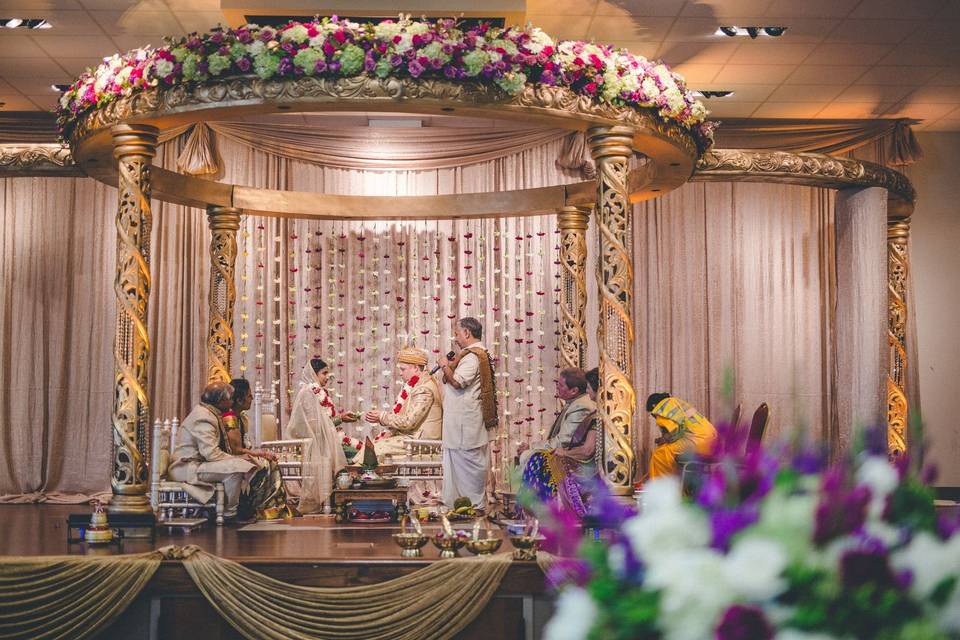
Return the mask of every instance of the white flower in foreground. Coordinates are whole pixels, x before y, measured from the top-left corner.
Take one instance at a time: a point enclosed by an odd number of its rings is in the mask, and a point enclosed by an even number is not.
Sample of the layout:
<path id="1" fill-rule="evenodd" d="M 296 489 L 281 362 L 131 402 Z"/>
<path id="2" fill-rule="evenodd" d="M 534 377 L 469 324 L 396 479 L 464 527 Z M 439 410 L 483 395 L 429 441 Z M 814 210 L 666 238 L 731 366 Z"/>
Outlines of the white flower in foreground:
<path id="1" fill-rule="evenodd" d="M 946 542 L 942 542 L 928 532 L 919 532 L 906 547 L 893 553 L 891 559 L 892 566 L 898 570 L 909 570 L 913 577 L 910 590 L 919 599 L 927 599 L 941 581 L 953 575 L 960 574 L 960 535 L 956 535 Z"/>
<path id="2" fill-rule="evenodd" d="M 960 585 L 955 583 L 951 596 L 940 610 L 937 620 L 938 627 L 943 631 L 950 634 L 956 634 L 960 633 Z"/>
<path id="3" fill-rule="evenodd" d="M 661 553 L 656 563 L 648 566 L 646 583 L 649 587 L 661 590 L 659 625 L 664 631 L 667 640 L 699 640 L 710 637 L 720 615 L 734 600 L 735 594 L 724 574 L 724 557 L 715 550 L 703 548 L 674 550 Z"/>
<path id="4" fill-rule="evenodd" d="M 556 601 L 555 613 L 544 629 L 544 640 L 581 640 L 586 639 L 595 619 L 597 611 L 595 603 L 586 591 L 578 587 L 568 587 L 561 592 Z"/>
<path id="5" fill-rule="evenodd" d="M 737 541 L 725 559 L 723 567 L 725 578 L 737 595 L 750 600 L 764 600 L 771 599 L 780 594 L 787 587 L 782 575 L 788 563 L 787 553 L 778 542 L 770 539 L 754 537 L 748 537 Z"/>
<path id="6" fill-rule="evenodd" d="M 626 521 L 623 528 L 636 554 L 648 565 L 653 565 L 661 561 L 664 553 L 675 550 L 694 549 L 706 547 L 709 543 L 711 534 L 709 524 L 704 513 L 693 507 L 682 503 L 679 484 L 674 477 L 649 483 L 644 494 L 644 507 L 642 513 Z"/>
<path id="7" fill-rule="evenodd" d="M 883 512 L 887 498 L 899 484 L 899 477 L 897 472 L 885 457 L 871 456 L 857 469 L 856 480 L 858 484 L 867 486 L 871 492 L 871 502 L 869 506 L 869 514 L 871 518 L 878 519 L 882 517 Z"/>
<path id="8" fill-rule="evenodd" d="M 819 633 L 810 633 L 793 629 L 784 629 L 776 635 L 775 640 L 838 640 L 835 636 Z"/>

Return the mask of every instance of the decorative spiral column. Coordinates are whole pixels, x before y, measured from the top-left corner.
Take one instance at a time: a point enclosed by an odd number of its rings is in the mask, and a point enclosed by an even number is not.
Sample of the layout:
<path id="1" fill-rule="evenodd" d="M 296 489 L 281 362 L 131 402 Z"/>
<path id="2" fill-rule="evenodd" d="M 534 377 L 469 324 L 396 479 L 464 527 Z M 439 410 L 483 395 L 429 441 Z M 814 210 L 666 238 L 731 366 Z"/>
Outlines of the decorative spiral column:
<path id="1" fill-rule="evenodd" d="M 211 233 L 209 252 L 211 263 L 209 297 L 207 355 L 207 383 L 219 381 L 227 382 L 231 380 L 231 358 L 234 341 L 233 318 L 236 295 L 236 286 L 234 277 L 237 254 L 237 234 L 240 224 L 240 210 L 236 208 L 210 205 L 207 210 L 208 222 Z"/>
<path id="2" fill-rule="evenodd" d="M 599 233 L 598 286 L 600 300 L 598 336 L 600 359 L 600 387 L 598 391 L 598 412 L 603 424 L 606 444 L 603 472 L 615 494 L 629 494 L 632 490 L 635 466 L 633 418 L 636 404 L 636 395 L 633 385 L 633 331 L 632 308 L 633 270 L 631 256 L 632 208 L 628 196 L 627 176 L 629 159 L 633 153 L 632 145 L 633 131 L 630 127 L 616 126 L 612 127 L 595 127 L 588 130 L 588 141 L 597 167 L 598 179 L 596 207 Z"/>
<path id="3" fill-rule="evenodd" d="M 115 346 L 115 391 L 112 416 L 113 456 L 111 484 L 113 494 L 109 511 L 125 513 L 147 513 L 152 511 L 148 496 L 148 472 L 150 425 L 150 408 L 147 390 L 149 355 L 147 313 L 150 285 L 149 257 L 152 216 L 150 199 L 151 187 L 151 164 L 156 152 L 158 130 L 154 127 L 146 125 L 118 125 L 112 129 L 114 158 L 118 161 L 117 257 L 115 288 L 117 315 Z"/>
<path id="4" fill-rule="evenodd" d="M 889 363 L 887 389 L 888 451 L 891 456 L 899 456 L 907 451 L 907 433 L 908 403 L 906 393 L 906 374 L 907 370 L 906 341 L 907 308 L 906 299 L 906 285 L 909 274 L 909 254 L 908 249 L 910 221 L 906 218 L 892 218 L 888 222 L 887 237 L 888 318 Z"/>
<path id="5" fill-rule="evenodd" d="M 559 259 L 562 270 L 560 300 L 561 322 L 559 346 L 562 364 L 565 368 L 584 368 L 586 364 L 586 349 L 587 345 L 586 326 L 586 269 L 587 247 L 586 237 L 591 207 L 579 206 L 565 206 L 557 210 L 558 227 L 561 233 Z"/>

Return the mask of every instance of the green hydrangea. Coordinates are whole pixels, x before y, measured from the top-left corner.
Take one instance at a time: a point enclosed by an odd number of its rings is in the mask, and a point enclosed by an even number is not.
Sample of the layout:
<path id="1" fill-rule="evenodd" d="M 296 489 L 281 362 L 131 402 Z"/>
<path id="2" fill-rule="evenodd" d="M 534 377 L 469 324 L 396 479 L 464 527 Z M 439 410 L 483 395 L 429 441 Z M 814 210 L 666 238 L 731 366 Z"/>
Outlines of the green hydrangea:
<path id="1" fill-rule="evenodd" d="M 388 77 L 393 72 L 393 67 L 388 58 L 386 56 L 379 59 L 376 64 L 374 71 L 377 77 L 382 78 Z"/>
<path id="2" fill-rule="evenodd" d="M 525 85 L 527 79 L 524 73 L 517 72 L 508 72 L 500 78 L 496 80 L 496 84 L 510 95 L 514 95 L 520 92 Z"/>
<path id="3" fill-rule="evenodd" d="M 475 49 L 465 54 L 463 59 L 466 75 L 471 77 L 476 76 L 481 72 L 484 66 L 488 61 L 488 56 L 483 50 Z"/>
<path id="4" fill-rule="evenodd" d="M 267 79 L 276 75 L 281 58 L 268 50 L 263 50 L 254 57 L 254 64 L 253 66 L 255 74 L 262 79 Z"/>
<path id="5" fill-rule="evenodd" d="M 231 59 L 235 61 L 238 60 L 246 55 L 248 51 L 246 46 L 239 42 L 234 42 L 230 47 L 230 55 Z"/>
<path id="6" fill-rule="evenodd" d="M 184 61 L 190 53 L 189 49 L 183 46 L 179 46 L 171 49 L 171 54 L 173 55 L 177 62 L 184 62 Z"/>
<path id="7" fill-rule="evenodd" d="M 307 75 L 314 75 L 317 61 L 324 57 L 321 52 L 309 47 L 299 50 L 293 59 L 294 66 L 302 70 Z"/>
<path id="8" fill-rule="evenodd" d="M 182 60 L 182 74 L 184 79 L 189 81 L 196 80 L 202 80 L 206 78 L 206 74 L 198 71 L 198 65 L 201 59 L 195 54 L 189 54 Z"/>
<path id="9" fill-rule="evenodd" d="M 210 75 L 217 76 L 230 67 L 231 63 L 229 56 L 214 53 L 207 57 L 208 71 Z"/>
<path id="10" fill-rule="evenodd" d="M 433 41 L 421 49 L 420 49 L 419 54 L 427 57 L 430 59 L 438 59 L 445 63 L 450 61 L 450 56 L 444 53 L 442 49 L 442 44 L 436 41 Z"/>
<path id="11" fill-rule="evenodd" d="M 364 50 L 359 46 L 352 44 L 348 44 L 341 50 L 340 54 L 341 74 L 345 76 L 350 76 L 355 75 L 363 69 L 365 56 Z"/>

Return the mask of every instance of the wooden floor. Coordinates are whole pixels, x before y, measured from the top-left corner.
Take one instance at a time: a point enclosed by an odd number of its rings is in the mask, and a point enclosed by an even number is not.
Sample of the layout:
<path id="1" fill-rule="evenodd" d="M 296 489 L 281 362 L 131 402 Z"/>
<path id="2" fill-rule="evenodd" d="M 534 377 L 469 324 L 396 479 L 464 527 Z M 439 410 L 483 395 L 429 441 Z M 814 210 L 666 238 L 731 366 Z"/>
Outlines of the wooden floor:
<path id="1" fill-rule="evenodd" d="M 155 542 L 127 540 L 121 546 L 89 547 L 84 543 L 67 545 L 66 522 L 68 514 L 92 511 L 88 506 L 38 505 L 0 505 L 0 555 L 31 556 L 72 555 L 104 555 L 138 553 L 170 545 L 195 545 L 214 555 L 231 559 L 279 580 L 310 586 L 353 586 L 381 582 L 413 572 L 439 559 L 439 552 L 431 545 L 424 546 L 424 558 L 403 559 L 390 534 L 400 529 L 386 525 L 336 525 L 331 517 L 309 517 L 293 521 L 285 528 L 267 531 L 240 531 L 240 525 L 208 526 L 188 534 L 158 529 Z M 179 561 L 164 561 L 142 594 L 102 637 L 107 638 L 179 638 L 232 639 L 241 637 L 203 598 Z M 535 562 L 514 562 L 484 612 L 457 637 L 466 639 L 511 638 L 537 639 L 552 607 L 552 599 L 545 588 L 543 573 Z M 500 553 L 511 553 L 511 544 L 505 539 Z"/>

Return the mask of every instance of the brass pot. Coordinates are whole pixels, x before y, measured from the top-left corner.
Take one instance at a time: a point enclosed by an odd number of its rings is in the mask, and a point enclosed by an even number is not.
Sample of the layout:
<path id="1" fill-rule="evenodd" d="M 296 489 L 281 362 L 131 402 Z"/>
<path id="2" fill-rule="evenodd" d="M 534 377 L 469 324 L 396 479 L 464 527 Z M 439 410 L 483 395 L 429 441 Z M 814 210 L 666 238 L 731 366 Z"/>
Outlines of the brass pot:
<path id="1" fill-rule="evenodd" d="M 471 539 L 466 542 L 467 549 L 473 554 L 482 556 L 493 555 L 499 549 L 502 544 L 502 538 L 491 537 L 480 539 Z"/>
<path id="2" fill-rule="evenodd" d="M 402 548 L 401 557 L 422 557 L 423 554 L 421 548 L 428 542 L 428 537 L 422 533 L 416 532 L 403 532 L 392 534 L 393 539 Z"/>

